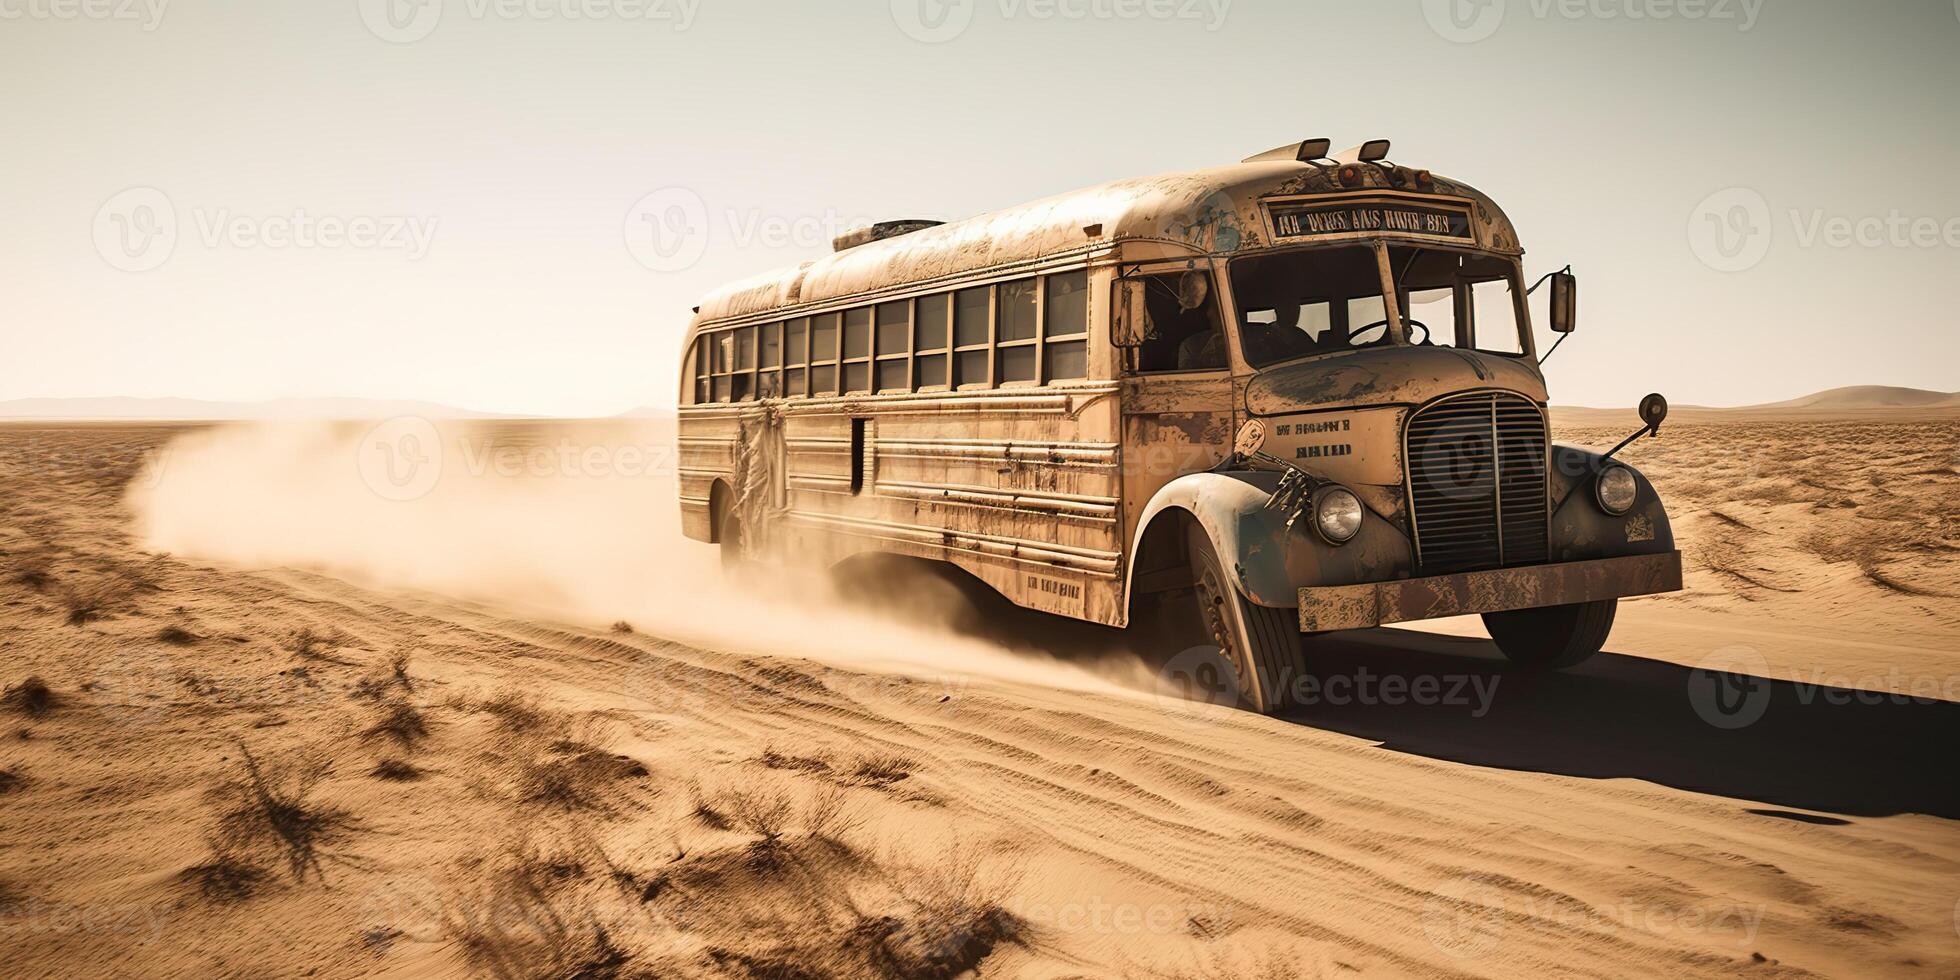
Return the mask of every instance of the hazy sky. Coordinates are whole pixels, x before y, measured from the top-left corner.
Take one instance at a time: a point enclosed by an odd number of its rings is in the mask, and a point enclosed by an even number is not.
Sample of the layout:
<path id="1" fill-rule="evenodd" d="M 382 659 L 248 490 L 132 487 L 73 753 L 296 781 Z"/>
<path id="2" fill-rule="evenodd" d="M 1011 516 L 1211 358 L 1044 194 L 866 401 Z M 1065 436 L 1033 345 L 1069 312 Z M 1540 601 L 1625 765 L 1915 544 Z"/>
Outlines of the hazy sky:
<path id="1" fill-rule="evenodd" d="M 674 400 L 678 346 L 692 304 L 717 283 L 822 254 L 832 234 L 861 218 L 955 218 L 1117 177 L 1230 162 L 1288 140 L 1393 138 L 1395 160 L 1466 180 L 1494 195 L 1520 228 L 1532 276 L 1571 262 L 1581 277 L 1581 329 L 1547 365 L 1557 403 L 1628 406 L 1650 388 L 1684 403 L 1749 404 L 1854 382 L 1960 389 L 1953 292 L 1960 270 L 1960 11 L 1953 0 L 1853 3 L 1785 0 L 1442 0 L 1328 4 L 1281 0 L 871 0 L 792 4 L 703 0 L 0 0 L 0 397 L 136 395 L 236 399 L 329 395 L 426 399 L 481 409 L 558 414 L 608 413 Z M 697 237 L 628 247 L 647 214 Z"/>

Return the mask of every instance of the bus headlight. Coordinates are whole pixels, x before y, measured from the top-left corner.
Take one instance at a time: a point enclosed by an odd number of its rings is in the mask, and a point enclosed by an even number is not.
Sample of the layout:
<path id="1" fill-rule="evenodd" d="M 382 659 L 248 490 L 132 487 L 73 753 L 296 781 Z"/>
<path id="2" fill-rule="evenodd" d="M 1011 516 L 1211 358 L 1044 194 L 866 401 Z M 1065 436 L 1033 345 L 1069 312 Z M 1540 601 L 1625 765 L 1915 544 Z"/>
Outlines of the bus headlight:
<path id="1" fill-rule="evenodd" d="M 1351 540 L 1359 531 L 1363 517 L 1362 507 L 1357 497 L 1350 491 L 1341 487 L 1331 487 L 1322 491 L 1314 501 L 1315 525 L 1322 537 L 1332 544 L 1339 545 Z"/>
<path id="2" fill-rule="evenodd" d="M 1624 515 L 1633 505 L 1637 492 L 1636 480 L 1632 471 L 1625 466 L 1613 465 L 1601 472 L 1595 483 L 1595 494 L 1597 503 L 1607 513 L 1614 516 Z"/>

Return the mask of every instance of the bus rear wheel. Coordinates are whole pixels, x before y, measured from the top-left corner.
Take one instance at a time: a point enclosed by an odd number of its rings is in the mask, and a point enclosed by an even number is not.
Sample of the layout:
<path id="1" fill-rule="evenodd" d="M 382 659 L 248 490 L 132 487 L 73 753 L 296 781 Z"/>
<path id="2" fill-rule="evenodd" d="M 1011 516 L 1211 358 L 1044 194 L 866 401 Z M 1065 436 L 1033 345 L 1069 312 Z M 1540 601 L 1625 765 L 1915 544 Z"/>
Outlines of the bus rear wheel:
<path id="1" fill-rule="evenodd" d="M 748 564 L 742 553 L 742 527 L 733 505 L 724 495 L 717 494 L 714 514 L 715 540 L 718 544 L 721 567 L 726 574 L 744 570 Z"/>
<path id="2" fill-rule="evenodd" d="M 1618 602 L 1616 598 L 1581 603 L 1483 614 L 1482 618 L 1489 634 L 1507 660 L 1522 667 L 1544 670 L 1562 669 L 1582 663 L 1603 648 L 1613 626 Z"/>
<path id="3" fill-rule="evenodd" d="M 1199 619 L 1227 665 L 1236 671 L 1236 688 L 1239 706 L 1269 715 L 1292 703 L 1290 688 L 1304 675 L 1305 665 L 1296 611 L 1266 607 L 1250 602 L 1225 574 L 1224 566 L 1206 530 L 1194 520 L 1188 530 L 1187 543 Z"/>

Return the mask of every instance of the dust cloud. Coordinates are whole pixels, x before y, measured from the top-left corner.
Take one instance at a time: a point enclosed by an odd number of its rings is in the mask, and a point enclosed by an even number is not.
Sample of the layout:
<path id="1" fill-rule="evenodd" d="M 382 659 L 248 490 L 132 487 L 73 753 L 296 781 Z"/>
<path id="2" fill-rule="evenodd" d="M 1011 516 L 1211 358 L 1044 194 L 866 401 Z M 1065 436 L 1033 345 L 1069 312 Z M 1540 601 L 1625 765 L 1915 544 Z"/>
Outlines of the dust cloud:
<path id="1" fill-rule="evenodd" d="M 622 619 L 643 633 L 712 649 L 805 657 L 849 669 L 945 680 L 956 677 L 1114 693 L 1142 685 L 1146 673 L 1129 658 L 1106 659 L 1092 670 L 1035 649 L 1012 649 L 947 629 L 960 599 L 948 590 L 912 589 L 884 594 L 905 608 L 881 610 L 841 602 L 832 576 L 818 569 L 774 569 L 724 576 L 717 549 L 680 534 L 671 420 L 572 422 L 430 422 L 414 417 L 387 422 L 268 422 L 225 424 L 176 437 L 127 495 L 137 534 L 145 549 L 250 568 L 290 567 L 318 571 L 368 588 L 422 591 L 490 605 L 519 616 L 552 618 L 600 628 Z"/>

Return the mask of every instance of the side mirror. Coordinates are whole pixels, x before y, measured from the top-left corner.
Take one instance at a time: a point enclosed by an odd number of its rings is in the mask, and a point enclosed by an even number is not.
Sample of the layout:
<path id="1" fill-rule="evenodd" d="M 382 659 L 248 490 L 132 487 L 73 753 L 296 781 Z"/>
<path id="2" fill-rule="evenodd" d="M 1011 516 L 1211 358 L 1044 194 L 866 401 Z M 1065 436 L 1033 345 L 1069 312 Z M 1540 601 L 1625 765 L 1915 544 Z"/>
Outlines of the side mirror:
<path id="1" fill-rule="evenodd" d="M 1658 393 L 1650 393 L 1641 400 L 1638 410 L 1640 416 L 1650 432 L 1657 434 L 1662 423 L 1668 415 L 1669 407 L 1666 398 Z"/>
<path id="2" fill-rule="evenodd" d="M 1240 457 L 1250 457 L 1260 452 L 1266 440 L 1266 428 L 1263 422 L 1257 419 L 1248 419 L 1238 432 L 1234 444 L 1234 450 Z"/>
<path id="3" fill-rule="evenodd" d="M 1560 334 L 1571 334 L 1576 328 L 1576 276 L 1568 272 L 1553 273 L 1551 281 L 1552 290 L 1550 300 L 1550 330 Z"/>
<path id="4" fill-rule="evenodd" d="M 1145 291 L 1146 286 L 1145 279 L 1117 279 L 1113 286 L 1113 303 L 1114 325 L 1112 329 L 1112 345 L 1121 348 L 1134 348 L 1142 346 L 1150 334 Z"/>

